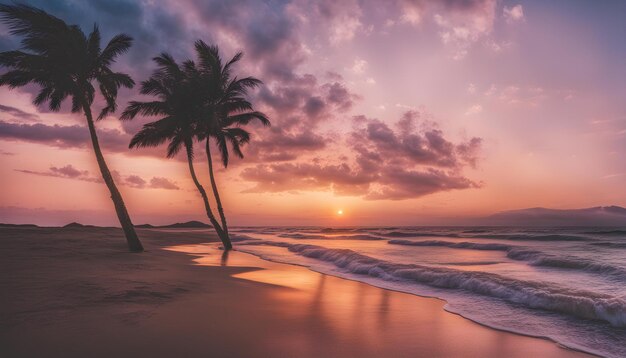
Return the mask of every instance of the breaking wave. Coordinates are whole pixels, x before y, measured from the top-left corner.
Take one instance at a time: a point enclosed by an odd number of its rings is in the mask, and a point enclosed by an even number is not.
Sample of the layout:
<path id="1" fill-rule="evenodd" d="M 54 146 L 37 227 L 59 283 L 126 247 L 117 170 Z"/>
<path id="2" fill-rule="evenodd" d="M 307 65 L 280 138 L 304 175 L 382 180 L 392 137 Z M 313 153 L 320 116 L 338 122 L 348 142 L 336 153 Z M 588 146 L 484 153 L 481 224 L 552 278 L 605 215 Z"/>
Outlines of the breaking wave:
<path id="1" fill-rule="evenodd" d="M 311 234 L 305 234 L 295 233 L 293 234 L 281 234 L 277 235 L 278 237 L 296 239 L 315 239 L 338 240 L 386 240 L 383 238 L 371 235 L 362 234 L 346 235 L 335 235 L 331 236 Z"/>
<path id="2" fill-rule="evenodd" d="M 508 240 L 531 241 L 589 241 L 593 239 L 584 236 L 556 234 L 542 235 L 515 234 L 514 234 L 490 234 L 486 235 L 469 235 L 465 237 L 472 238 L 480 238 L 495 239 Z"/>
<path id="3" fill-rule="evenodd" d="M 612 265 L 594 262 L 586 259 L 570 256 L 558 256 L 537 251 L 518 246 L 494 243 L 455 242 L 434 240 L 424 241 L 398 240 L 388 240 L 389 244 L 413 246 L 427 246 L 444 247 L 464 249 L 502 251 L 506 252 L 507 257 L 515 260 L 526 261 L 531 265 L 567 269 L 576 269 L 598 274 L 610 275 L 622 279 L 626 280 L 626 269 Z"/>
<path id="4" fill-rule="evenodd" d="M 483 250 L 506 251 L 510 249 L 516 246 L 494 243 L 484 243 L 462 242 L 441 241 L 437 240 L 418 241 L 408 240 L 403 240 L 396 239 L 387 241 L 390 244 L 400 245 L 415 246 L 435 246 L 466 249 Z"/>
<path id="5" fill-rule="evenodd" d="M 621 243 L 623 242 L 618 243 L 614 242 L 593 242 L 595 243 L 591 243 L 591 245 L 607 247 L 614 248 L 626 248 L 626 242 Z"/>
<path id="6" fill-rule="evenodd" d="M 581 318 L 604 321 L 616 327 L 626 327 L 626 300 L 609 295 L 583 290 L 570 289 L 546 283 L 520 280 L 505 277 L 492 273 L 473 271 L 465 271 L 445 268 L 411 264 L 401 264 L 373 258 L 348 249 L 332 249 L 314 245 L 264 241 L 241 243 L 247 245 L 265 245 L 283 247 L 296 254 L 332 264 L 346 273 L 362 275 L 385 280 L 411 282 L 428 285 L 433 287 L 451 289 L 459 289 L 485 296 L 498 298 L 507 302 L 522 305 L 529 308 L 547 310 Z"/>

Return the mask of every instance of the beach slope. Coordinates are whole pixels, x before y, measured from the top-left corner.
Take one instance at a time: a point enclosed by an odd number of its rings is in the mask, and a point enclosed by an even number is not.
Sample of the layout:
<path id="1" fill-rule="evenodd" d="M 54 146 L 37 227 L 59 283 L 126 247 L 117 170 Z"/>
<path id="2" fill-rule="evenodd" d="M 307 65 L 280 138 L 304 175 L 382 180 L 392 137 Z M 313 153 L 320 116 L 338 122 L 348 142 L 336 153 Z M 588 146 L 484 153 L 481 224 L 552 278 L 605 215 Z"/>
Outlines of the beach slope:
<path id="1" fill-rule="evenodd" d="M 212 242 L 217 240 L 205 229 L 176 230 L 140 229 L 139 233 L 148 251 L 140 254 L 128 253 L 121 230 L 113 228 L 72 228 L 2 227 L 0 231 L 0 288 L 0 357 L 136 357 L 140 356 L 159 357 L 357 357 L 473 356 L 488 357 L 562 357 L 585 356 L 581 353 L 561 348 L 547 340 L 520 336 L 487 328 L 443 310 L 444 302 L 376 288 L 365 284 L 316 273 L 300 267 L 269 262 L 244 253 L 233 252 L 225 258 Z"/>

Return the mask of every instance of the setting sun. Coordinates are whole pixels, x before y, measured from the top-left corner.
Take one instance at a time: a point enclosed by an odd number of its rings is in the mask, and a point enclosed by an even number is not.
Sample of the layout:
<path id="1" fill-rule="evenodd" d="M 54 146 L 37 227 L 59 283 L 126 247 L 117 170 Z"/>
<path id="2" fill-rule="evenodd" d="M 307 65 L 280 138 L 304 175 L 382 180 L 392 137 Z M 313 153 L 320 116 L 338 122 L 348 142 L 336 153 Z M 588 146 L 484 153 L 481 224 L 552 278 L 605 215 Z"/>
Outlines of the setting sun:
<path id="1" fill-rule="evenodd" d="M 340 209 L 337 211 L 337 215 L 343 215 L 343 211 L 344 210 Z"/>

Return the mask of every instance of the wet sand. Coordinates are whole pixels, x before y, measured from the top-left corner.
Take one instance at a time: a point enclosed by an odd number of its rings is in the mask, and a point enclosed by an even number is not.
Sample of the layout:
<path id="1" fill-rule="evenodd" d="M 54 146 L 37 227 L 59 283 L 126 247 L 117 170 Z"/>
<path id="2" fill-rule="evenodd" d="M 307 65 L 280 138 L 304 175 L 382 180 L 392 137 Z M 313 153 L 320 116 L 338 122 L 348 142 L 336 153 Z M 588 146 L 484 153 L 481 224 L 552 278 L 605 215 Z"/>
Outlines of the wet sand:
<path id="1" fill-rule="evenodd" d="M 316 273 L 301 267 L 268 262 L 248 254 L 233 251 L 225 258 L 215 244 L 203 244 L 214 239 L 205 231 L 173 231 L 141 230 L 140 234 L 148 251 L 142 254 L 127 253 L 120 229 L 0 228 L 0 287 L 0 357 L 6 357 L 144 357 L 417 357 L 458 356 L 473 357 L 574 357 L 587 355 L 558 347 L 548 340 L 526 337 L 487 328 L 443 310 L 444 302 L 381 289 L 365 284 Z"/>

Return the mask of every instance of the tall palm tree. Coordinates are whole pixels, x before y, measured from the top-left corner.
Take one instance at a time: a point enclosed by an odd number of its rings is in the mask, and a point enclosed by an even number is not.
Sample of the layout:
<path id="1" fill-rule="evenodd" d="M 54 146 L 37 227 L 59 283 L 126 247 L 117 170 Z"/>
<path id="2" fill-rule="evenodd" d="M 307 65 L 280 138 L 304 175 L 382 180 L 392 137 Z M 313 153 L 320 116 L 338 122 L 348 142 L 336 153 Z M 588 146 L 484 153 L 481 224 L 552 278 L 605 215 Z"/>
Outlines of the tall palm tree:
<path id="1" fill-rule="evenodd" d="M 211 150 L 211 139 L 215 140 L 225 169 L 228 165 L 230 156 L 228 146 L 229 142 L 232 150 L 238 157 L 244 158 L 240 147 L 250 141 L 250 133 L 241 127 L 256 119 L 266 126 L 270 126 L 270 122 L 264 113 L 254 110 L 252 105 L 246 98 L 249 90 L 258 86 L 263 82 L 253 77 L 238 78 L 232 75 L 232 68 L 243 56 L 242 52 L 237 53 L 232 59 L 225 63 L 221 59 L 218 46 L 205 44 L 201 39 L 194 44 L 199 62 L 199 73 L 193 74 L 200 79 L 200 85 L 207 94 L 205 100 L 205 113 L 198 124 L 197 133 L 198 140 L 205 140 L 205 148 L 207 157 L 211 183 L 222 225 L 225 235 L 228 236 L 228 227 L 217 185 L 215 179 Z"/>
<path id="2" fill-rule="evenodd" d="M 194 156 L 193 144 L 197 123 L 196 119 L 201 115 L 203 100 L 203 92 L 197 87 L 198 81 L 190 81 L 187 74 L 195 72 L 195 63 L 186 60 L 182 67 L 166 52 L 153 59 L 158 66 L 150 78 L 142 83 L 140 93 L 155 96 L 156 100 L 147 102 L 131 101 L 121 116 L 121 120 L 133 119 L 138 115 L 162 117 L 158 120 L 147 124 L 132 138 L 129 147 L 156 147 L 168 141 L 167 158 L 173 157 L 183 148 L 185 149 L 190 173 L 193 181 L 201 195 L 205 206 L 207 216 L 227 250 L 233 247 L 213 214 L 206 191 L 197 178 L 193 163 Z"/>
<path id="3" fill-rule="evenodd" d="M 68 25 L 64 21 L 36 8 L 26 5 L 8 5 L 0 4 L 0 19 L 9 26 L 11 34 L 22 36 L 22 50 L 8 51 L 0 53 L 0 65 L 11 69 L 0 76 L 0 86 L 6 85 L 13 89 L 32 83 L 39 85 L 41 89 L 33 101 L 36 106 L 47 102 L 51 111 L 58 111 L 63 101 L 69 97 L 72 101 L 72 113 L 83 112 L 86 118 L 93 147 L 102 177 L 110 192 L 118 218 L 125 234 L 130 251 L 143 251 L 143 247 L 136 233 L 120 193 L 108 168 L 100 148 L 91 109 L 96 92 L 94 82 L 98 85 L 106 104 L 98 116 L 98 120 L 115 111 L 117 94 L 120 87 L 133 88 L 134 82 L 129 75 L 112 71 L 110 67 L 115 61 L 116 57 L 126 52 L 131 46 L 132 38 L 123 34 L 115 36 L 103 50 L 100 46 L 100 33 L 96 24 L 88 37 L 77 25 Z"/>

